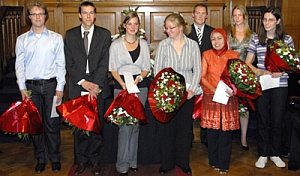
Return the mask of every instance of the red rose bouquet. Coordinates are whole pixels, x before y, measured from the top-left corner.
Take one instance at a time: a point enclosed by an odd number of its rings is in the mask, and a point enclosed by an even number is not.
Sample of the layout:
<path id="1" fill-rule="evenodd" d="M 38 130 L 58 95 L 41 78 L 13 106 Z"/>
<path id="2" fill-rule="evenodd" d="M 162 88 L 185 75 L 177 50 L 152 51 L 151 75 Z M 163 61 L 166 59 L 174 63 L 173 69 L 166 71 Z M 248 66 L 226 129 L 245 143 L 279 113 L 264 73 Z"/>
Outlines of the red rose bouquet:
<path id="1" fill-rule="evenodd" d="M 256 110 L 251 100 L 258 98 L 262 93 L 261 85 L 260 84 L 257 77 L 253 71 L 242 61 L 238 59 L 230 59 L 232 60 L 228 60 L 227 66 L 225 68 L 221 76 L 221 80 L 233 89 L 233 93 L 239 98 L 239 103 L 246 107 L 250 107 L 252 110 Z M 242 107 L 240 106 L 240 108 L 244 108 Z"/>
<path id="2" fill-rule="evenodd" d="M 106 112 L 104 116 L 106 120 L 119 126 L 126 125 L 134 125 L 140 123 L 140 124 L 147 123 L 147 119 L 145 114 L 145 110 L 143 105 L 136 93 L 129 94 L 127 90 L 123 90 L 117 95 Z"/>
<path id="3" fill-rule="evenodd" d="M 294 47 L 289 46 L 281 40 L 271 40 L 268 44 L 265 60 L 265 65 L 266 69 L 272 72 L 283 72 L 281 71 L 292 73 L 300 73 L 299 53 L 296 51 Z"/>
<path id="4" fill-rule="evenodd" d="M 41 118 L 37 108 L 36 107 L 30 99 L 26 99 L 22 101 L 17 101 L 11 104 L 7 110 L 1 115 L 0 120 L 0 129 L 8 133 L 17 134 L 19 138 L 27 138 L 29 134 L 30 135 L 40 134 L 44 132 L 44 126 L 43 128 L 42 118 Z"/>
<path id="5" fill-rule="evenodd" d="M 88 95 L 85 95 L 68 101 L 58 106 L 57 105 L 57 110 L 60 112 L 63 117 L 63 121 L 67 122 L 73 129 L 71 130 L 81 130 L 87 135 L 89 135 L 89 132 L 92 132 L 100 134 L 102 133 L 99 116 L 98 115 L 97 100 L 95 99 L 89 101 L 88 99 Z"/>
<path id="6" fill-rule="evenodd" d="M 185 80 L 183 76 L 176 72 L 171 68 L 166 68 L 157 73 L 150 86 L 148 94 L 148 99 L 151 110 L 155 118 L 161 122 L 165 123 L 169 121 L 176 113 L 180 106 L 186 101 L 187 95 L 185 83 Z"/>

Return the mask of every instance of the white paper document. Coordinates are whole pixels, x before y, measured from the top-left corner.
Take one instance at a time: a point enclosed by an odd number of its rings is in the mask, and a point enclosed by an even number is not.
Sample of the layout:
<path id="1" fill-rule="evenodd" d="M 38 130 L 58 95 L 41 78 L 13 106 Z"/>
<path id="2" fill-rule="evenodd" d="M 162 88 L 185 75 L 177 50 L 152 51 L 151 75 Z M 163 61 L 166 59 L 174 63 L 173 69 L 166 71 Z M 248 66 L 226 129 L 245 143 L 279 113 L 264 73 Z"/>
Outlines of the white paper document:
<path id="1" fill-rule="evenodd" d="M 57 96 L 54 96 L 53 99 L 53 101 L 51 113 L 51 118 L 58 117 L 59 117 L 59 114 L 57 112 L 56 107 L 61 104 L 61 99 L 60 101 L 57 105 L 56 102 Z"/>
<path id="2" fill-rule="evenodd" d="M 88 95 L 90 93 L 87 91 L 81 91 L 81 96 Z"/>
<path id="3" fill-rule="evenodd" d="M 260 76 L 259 80 L 263 91 L 264 90 L 265 90 L 273 88 L 279 87 L 280 79 L 281 78 L 272 78 L 271 75 L 267 74 L 268 75 L 264 75 Z"/>
<path id="4" fill-rule="evenodd" d="M 123 71 L 126 87 L 128 92 L 131 93 L 135 93 L 140 92 L 137 86 L 137 85 L 134 84 L 134 80 L 132 74 L 132 73 L 124 71 L 124 73 Z"/>
<path id="5" fill-rule="evenodd" d="M 222 81 L 219 81 L 218 85 L 217 87 L 212 101 L 217 102 L 223 104 L 225 104 L 226 105 L 228 101 L 229 97 L 229 96 L 226 92 L 226 90 L 230 90 L 228 91 L 233 92 L 233 90 Z"/>

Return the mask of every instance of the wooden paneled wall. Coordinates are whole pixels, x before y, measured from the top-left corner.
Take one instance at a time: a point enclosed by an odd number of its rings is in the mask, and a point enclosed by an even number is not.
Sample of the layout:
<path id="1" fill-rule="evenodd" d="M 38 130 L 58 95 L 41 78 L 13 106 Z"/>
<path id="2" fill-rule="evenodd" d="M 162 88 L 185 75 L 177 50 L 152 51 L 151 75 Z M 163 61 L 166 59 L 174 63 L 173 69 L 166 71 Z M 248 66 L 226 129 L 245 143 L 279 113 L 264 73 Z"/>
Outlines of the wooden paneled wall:
<path id="1" fill-rule="evenodd" d="M 123 9 L 128 9 L 128 5 L 132 10 L 139 6 L 138 11 L 141 21 L 141 27 L 146 30 L 149 43 L 156 43 L 167 37 L 164 33 L 164 28 L 163 24 L 165 17 L 169 14 L 174 12 L 182 14 L 187 21 L 191 23 L 193 22 L 192 13 L 195 2 L 171 2 L 173 3 L 165 2 L 139 3 L 117 2 L 93 2 L 97 7 L 97 18 L 95 23 L 110 30 L 112 34 L 118 33 L 118 27 L 121 23 L 124 17 L 122 13 Z M 49 18 L 46 24 L 48 28 L 57 32 L 64 35 L 67 30 L 80 24 L 80 20 L 78 14 L 78 6 L 81 2 L 63 2 L 59 3 L 49 2 L 46 3 L 49 14 Z M 214 27 L 223 27 L 224 12 L 223 11 L 225 4 L 224 2 L 207 2 L 208 8 L 209 17 L 206 23 Z"/>
<path id="2" fill-rule="evenodd" d="M 139 12 L 143 19 L 144 20 L 142 26 L 146 29 L 148 38 L 149 38 L 148 42 L 154 42 L 166 36 L 163 35 L 162 22 L 166 14 L 173 12 L 181 12 L 187 20 L 191 22 L 192 21 L 191 12 L 195 3 L 206 3 L 209 7 L 209 18 L 207 23 L 214 27 L 222 27 L 228 30 L 229 26 L 231 13 L 233 7 L 239 4 L 246 6 L 276 6 L 281 9 L 286 32 L 292 35 L 297 49 L 300 50 L 300 16 L 295 14 L 300 8 L 299 0 L 187 0 L 109 0 L 89 0 L 94 2 L 97 5 L 99 14 L 96 23 L 109 29 L 113 34 L 117 32 L 117 27 L 121 21 L 121 11 L 129 6 L 133 8 L 139 5 L 140 7 Z M 81 24 L 77 16 L 77 6 L 83 0 L 41 0 L 47 4 L 49 11 L 52 13 L 46 25 L 51 29 L 64 35 L 65 31 L 69 28 Z M 0 0 L 0 6 L 24 6 L 32 0 Z M 26 26 L 26 19 L 22 17 L 22 23 L 23 27 Z M 111 19 L 115 19 L 114 23 Z M 152 29 L 154 25 L 154 32 Z M 112 12 L 115 12 L 113 16 Z M 23 17 L 24 17 L 25 13 L 23 13 Z"/>

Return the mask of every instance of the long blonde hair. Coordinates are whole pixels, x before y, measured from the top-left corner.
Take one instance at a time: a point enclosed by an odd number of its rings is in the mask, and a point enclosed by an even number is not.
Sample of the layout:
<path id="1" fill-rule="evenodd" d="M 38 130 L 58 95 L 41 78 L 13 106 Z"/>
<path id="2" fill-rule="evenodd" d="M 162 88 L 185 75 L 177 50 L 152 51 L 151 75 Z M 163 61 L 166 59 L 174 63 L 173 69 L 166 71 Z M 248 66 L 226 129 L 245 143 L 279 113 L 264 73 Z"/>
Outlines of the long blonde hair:
<path id="1" fill-rule="evenodd" d="M 231 36 L 234 37 L 236 36 L 236 27 L 233 17 L 233 13 L 235 9 L 237 9 L 241 10 L 242 14 L 243 14 L 244 22 L 244 36 L 246 37 L 250 37 L 251 33 L 251 32 L 248 22 L 249 17 L 248 13 L 246 9 L 243 5 L 238 5 L 234 7 L 232 11 L 231 20 L 230 18 L 231 24 Z"/>

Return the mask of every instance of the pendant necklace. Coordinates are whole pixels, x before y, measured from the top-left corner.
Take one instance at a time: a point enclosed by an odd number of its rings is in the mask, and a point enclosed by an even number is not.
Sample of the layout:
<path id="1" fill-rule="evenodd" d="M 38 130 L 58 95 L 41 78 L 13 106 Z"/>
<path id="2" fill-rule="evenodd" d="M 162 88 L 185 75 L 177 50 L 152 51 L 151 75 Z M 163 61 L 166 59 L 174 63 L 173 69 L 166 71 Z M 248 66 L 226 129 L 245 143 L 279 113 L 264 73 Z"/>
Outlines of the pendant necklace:
<path id="1" fill-rule="evenodd" d="M 137 41 L 137 37 L 134 38 L 136 39 L 132 42 L 127 41 L 126 37 L 124 37 L 125 41 L 129 44 L 133 44 Z"/>

